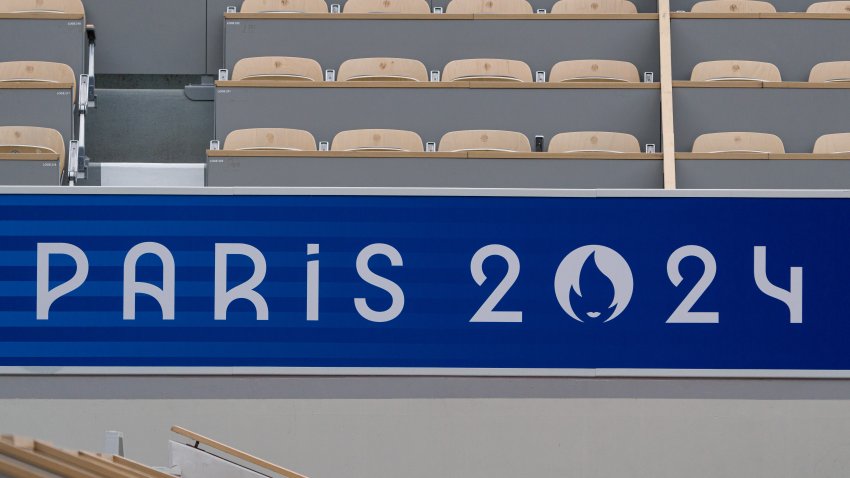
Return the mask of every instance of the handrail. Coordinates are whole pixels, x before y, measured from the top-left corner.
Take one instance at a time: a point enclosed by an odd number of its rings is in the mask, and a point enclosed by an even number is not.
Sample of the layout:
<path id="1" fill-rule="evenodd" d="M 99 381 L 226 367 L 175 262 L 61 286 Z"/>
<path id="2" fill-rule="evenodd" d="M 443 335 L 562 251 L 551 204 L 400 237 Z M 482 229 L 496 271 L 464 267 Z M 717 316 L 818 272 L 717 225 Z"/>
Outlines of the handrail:
<path id="1" fill-rule="evenodd" d="M 178 426 L 172 426 L 171 431 L 193 441 L 197 444 L 202 444 L 265 469 L 285 476 L 289 478 L 307 478 L 306 476 L 280 466 L 247 453 L 212 439 Z"/>

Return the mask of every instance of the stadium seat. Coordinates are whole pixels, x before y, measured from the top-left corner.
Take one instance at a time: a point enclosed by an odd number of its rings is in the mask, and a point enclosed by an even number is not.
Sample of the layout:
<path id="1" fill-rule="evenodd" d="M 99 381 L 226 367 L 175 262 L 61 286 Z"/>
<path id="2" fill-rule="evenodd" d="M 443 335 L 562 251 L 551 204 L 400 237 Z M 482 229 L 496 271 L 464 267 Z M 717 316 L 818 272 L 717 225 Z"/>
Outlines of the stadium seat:
<path id="1" fill-rule="evenodd" d="M 530 67 L 522 61 L 502 59 L 466 59 L 452 61 L 445 65 L 441 79 L 446 82 L 459 81 L 499 81 L 532 82 L 532 73 Z"/>
<path id="2" fill-rule="evenodd" d="M 0 126 L 0 153 L 6 154 L 54 153 L 59 155 L 60 160 L 64 160 L 65 154 L 65 147 L 62 135 L 54 129 L 28 126 Z"/>
<path id="3" fill-rule="evenodd" d="M 784 145 L 779 137 L 773 134 L 750 132 L 721 132 L 700 135 L 694 142 L 692 152 L 697 153 L 763 153 L 780 154 L 785 153 Z"/>
<path id="4" fill-rule="evenodd" d="M 816 141 L 813 150 L 813 154 L 831 154 L 850 153 L 850 133 L 834 133 L 820 136 Z"/>
<path id="5" fill-rule="evenodd" d="M 833 62 L 825 62 L 815 65 L 810 72 L 809 82 L 850 82 L 850 61 L 835 61 Z"/>
<path id="6" fill-rule="evenodd" d="M 84 14 L 84 8 L 81 0 L 0 0 L 0 13 L 54 14 Z"/>
<path id="7" fill-rule="evenodd" d="M 531 152 L 529 140 L 525 135 L 517 132 L 496 130 L 465 130 L 463 131 L 455 131 L 447 133 L 441 138 L 438 149 L 441 152 L 488 151 L 515 152 Z"/>
<path id="8" fill-rule="evenodd" d="M 237 130 L 228 134 L 223 145 L 223 150 L 273 150 L 296 151 L 317 151 L 316 142 L 312 134 L 304 130 L 283 128 L 254 128 Z"/>
<path id="9" fill-rule="evenodd" d="M 446 13 L 453 14 L 533 14 L 533 8 L 529 2 L 525 0 L 451 0 L 447 7 Z"/>
<path id="10" fill-rule="evenodd" d="M 71 67 L 62 63 L 35 61 L 13 61 L 9 62 L 0 62 L 0 83 L 7 82 L 63 83 L 68 83 L 72 84 L 72 101 L 76 101 L 76 80 L 75 75 Z"/>
<path id="11" fill-rule="evenodd" d="M 831 13 L 846 14 L 850 13 L 850 1 L 827 1 L 825 2 L 820 2 L 812 4 L 807 8 L 806 13 Z"/>
<path id="12" fill-rule="evenodd" d="M 416 133 L 411 131 L 388 129 L 359 129 L 339 132 L 332 140 L 331 151 L 386 151 L 409 152 L 424 152 L 422 138 Z"/>
<path id="13" fill-rule="evenodd" d="M 306 58 L 270 56 L 268 57 L 256 57 L 239 60 L 234 67 L 231 77 L 234 80 L 266 80 L 289 81 L 323 81 L 323 73 L 321 65 L 314 60 Z"/>
<path id="14" fill-rule="evenodd" d="M 765 1 L 751 0 L 709 0 L 699 2 L 693 5 L 691 12 L 696 13 L 729 13 L 733 14 L 754 13 L 775 13 L 777 9 L 770 3 Z"/>
<path id="15" fill-rule="evenodd" d="M 239 12 L 246 13 L 328 13 L 328 8 L 327 3 L 323 0 L 245 0 Z"/>
<path id="16" fill-rule="evenodd" d="M 610 60 L 572 60 L 560 62 L 553 66 L 549 78 L 549 82 L 575 82 L 602 81 L 625 82 L 640 82 L 640 77 L 636 66 L 629 62 Z"/>
<path id="17" fill-rule="evenodd" d="M 343 7 L 343 13 L 359 13 L 357 14 L 372 13 L 407 14 L 426 14 L 430 13 L 430 8 L 427 0 L 348 0 Z"/>
<path id="18" fill-rule="evenodd" d="M 701 62 L 694 67 L 691 77 L 691 81 L 748 81 L 781 82 L 781 76 L 777 67 L 771 63 L 742 60 L 722 60 L 718 61 L 713 61 Z"/>
<path id="19" fill-rule="evenodd" d="M 338 81 L 417 81 L 428 82 L 428 72 L 424 64 L 418 60 L 399 58 L 360 58 L 344 61 L 338 70 Z"/>
<path id="20" fill-rule="evenodd" d="M 551 13 L 556 14 L 632 14 L 637 13 L 636 6 L 631 1 L 625 0 L 560 0 L 551 7 Z"/>
<path id="21" fill-rule="evenodd" d="M 593 152 L 624 153 L 641 153 L 640 145 L 636 137 L 627 133 L 594 131 L 584 131 L 582 132 L 566 132 L 557 134 L 551 139 L 548 151 L 554 153 Z"/>

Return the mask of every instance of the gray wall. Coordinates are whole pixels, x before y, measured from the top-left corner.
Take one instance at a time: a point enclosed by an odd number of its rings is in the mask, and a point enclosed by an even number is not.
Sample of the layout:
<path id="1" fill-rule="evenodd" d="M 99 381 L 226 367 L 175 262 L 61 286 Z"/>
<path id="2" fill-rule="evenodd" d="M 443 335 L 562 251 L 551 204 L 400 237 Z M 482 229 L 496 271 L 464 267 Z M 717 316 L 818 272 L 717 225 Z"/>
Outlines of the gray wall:
<path id="1" fill-rule="evenodd" d="M 442 378 L 304 378 L 284 377 L 222 378 L 162 377 L 112 378 L 0 377 L 0 431 L 40 436 L 62 446 L 100 450 L 105 429 L 117 429 L 125 432 L 127 456 L 151 464 L 166 464 L 167 454 L 170 425 L 180 424 L 316 478 L 537 477 L 709 478 L 743 476 L 760 477 L 845 477 L 850 469 L 850 382 L 826 380 L 689 380 Z"/>
<path id="2" fill-rule="evenodd" d="M 783 141 L 787 153 L 811 153 L 818 137 L 824 134 L 850 131 L 850 117 L 847 113 L 850 106 L 850 89 L 741 88 L 674 88 L 674 118 L 676 130 L 676 151 L 691 151 L 694 140 L 701 134 L 723 131 L 750 131 L 777 134 Z"/>
<path id="3" fill-rule="evenodd" d="M 850 31 L 847 20 L 785 19 L 698 19 L 679 18 L 671 20 L 673 80 L 689 80 L 694 65 L 703 61 L 736 59 L 762 61 L 773 63 L 778 67 L 784 81 L 807 81 L 811 68 L 819 62 L 849 60 L 850 56 L 846 47 L 850 42 Z"/>

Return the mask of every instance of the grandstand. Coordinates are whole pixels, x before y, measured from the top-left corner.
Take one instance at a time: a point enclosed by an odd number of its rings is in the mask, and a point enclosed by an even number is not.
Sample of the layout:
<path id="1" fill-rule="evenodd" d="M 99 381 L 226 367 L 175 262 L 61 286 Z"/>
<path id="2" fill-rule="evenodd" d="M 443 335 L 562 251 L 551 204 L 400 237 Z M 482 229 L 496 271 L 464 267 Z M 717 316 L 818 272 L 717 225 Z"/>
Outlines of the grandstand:
<path id="1" fill-rule="evenodd" d="M 847 202 L 850 178 L 850 1 L 784 0 L 0 0 L 0 433 L 0 477 L 305 476 L 180 427 L 172 429 L 190 444 L 156 445 L 166 424 L 189 422 L 315 476 L 755 476 L 846 476 L 850 462 L 843 452 L 850 430 L 850 355 L 846 351 Z M 99 449 L 106 429 L 127 433 L 129 453 Z M 68 449 L 22 435 L 61 441 Z"/>

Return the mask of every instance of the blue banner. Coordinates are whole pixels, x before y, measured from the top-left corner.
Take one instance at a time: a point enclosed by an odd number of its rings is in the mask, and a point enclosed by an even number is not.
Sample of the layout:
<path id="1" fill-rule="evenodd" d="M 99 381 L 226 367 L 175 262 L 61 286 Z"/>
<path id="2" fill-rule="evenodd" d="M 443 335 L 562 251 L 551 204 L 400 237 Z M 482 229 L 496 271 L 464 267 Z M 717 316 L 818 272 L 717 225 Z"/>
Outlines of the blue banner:
<path id="1" fill-rule="evenodd" d="M 845 199 L 326 196 L 110 195 L 0 195 L 0 366 L 161 366 L 554 369 L 593 368 L 751 370 L 850 370 L 850 225 L 850 200 Z"/>

